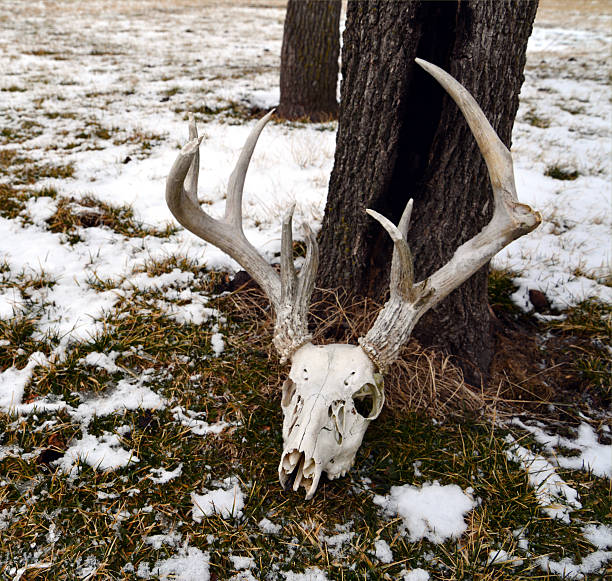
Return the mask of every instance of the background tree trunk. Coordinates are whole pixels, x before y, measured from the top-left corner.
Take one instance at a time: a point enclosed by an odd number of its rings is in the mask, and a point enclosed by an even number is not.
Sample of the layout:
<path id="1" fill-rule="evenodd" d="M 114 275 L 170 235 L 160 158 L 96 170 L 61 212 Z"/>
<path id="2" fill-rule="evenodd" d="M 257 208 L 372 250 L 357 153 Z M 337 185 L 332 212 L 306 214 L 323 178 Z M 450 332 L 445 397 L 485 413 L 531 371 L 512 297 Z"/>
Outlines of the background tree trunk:
<path id="1" fill-rule="evenodd" d="M 537 7 L 537 0 L 460 0 L 449 2 L 396 2 L 349 0 L 342 58 L 343 85 L 335 161 L 321 235 L 321 263 L 318 283 L 325 288 L 343 287 L 371 297 L 385 298 L 392 245 L 386 232 L 364 213 L 366 208 L 373 208 L 397 223 L 409 198 L 414 198 L 414 211 L 408 238 L 414 255 L 417 281 L 431 274 L 451 257 L 458 245 L 475 235 L 487 222 L 492 214 L 490 186 L 484 161 L 460 111 L 434 80 L 413 62 L 417 56 L 443 67 L 473 94 L 502 140 L 509 146 L 523 76 L 526 48 Z M 482 269 L 421 320 L 414 334 L 424 344 L 434 346 L 456 356 L 471 381 L 486 377 L 492 355 L 493 345 L 487 297 L 487 268 Z"/>
<path id="2" fill-rule="evenodd" d="M 285 19 L 281 55 L 280 86 L 280 103 L 277 111 L 278 115 L 287 119 L 309 118 L 313 121 L 322 121 L 337 117 L 338 107 L 336 96 L 339 67 L 338 62 L 340 49 L 339 38 L 339 25 L 341 9 L 341 0 L 289 0 Z"/>

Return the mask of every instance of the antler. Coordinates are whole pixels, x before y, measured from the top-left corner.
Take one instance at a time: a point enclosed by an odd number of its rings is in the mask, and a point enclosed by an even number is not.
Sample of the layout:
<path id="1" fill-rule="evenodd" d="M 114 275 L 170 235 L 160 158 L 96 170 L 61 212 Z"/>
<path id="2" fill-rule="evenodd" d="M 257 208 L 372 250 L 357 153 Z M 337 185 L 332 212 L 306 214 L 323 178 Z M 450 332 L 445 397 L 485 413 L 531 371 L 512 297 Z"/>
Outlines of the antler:
<path id="1" fill-rule="evenodd" d="M 318 264 L 318 248 L 315 237 L 308 226 L 304 225 L 306 232 L 307 253 L 299 275 L 295 271 L 292 255 L 292 222 L 294 205 L 283 219 L 281 247 L 281 272 L 280 276 L 249 242 L 245 237 L 242 226 L 242 197 L 245 178 L 253 151 L 261 132 L 273 114 L 273 109 L 256 124 L 246 141 L 228 184 L 225 212 L 223 218 L 214 219 L 203 211 L 197 200 L 199 161 L 199 148 L 202 138 L 198 138 L 195 120 L 190 116 L 189 129 L 190 141 L 183 147 L 169 173 L 166 186 L 166 200 L 168 207 L 179 223 L 199 237 L 220 249 L 231 257 L 246 270 L 265 292 L 276 313 L 276 319 L 274 343 L 284 363 L 295 350 L 310 340 L 307 322 L 308 308 Z"/>
<path id="2" fill-rule="evenodd" d="M 397 228 L 388 219 L 371 210 L 365 211 L 380 223 L 393 239 L 394 247 L 390 277 L 390 297 L 365 337 L 359 339 L 359 343 L 381 370 L 396 359 L 401 346 L 408 341 L 414 327 L 423 314 L 437 304 L 470 277 L 504 247 L 514 240 L 536 228 L 541 221 L 541 215 L 518 201 L 516 192 L 511 154 L 499 138 L 475 100 L 463 86 L 442 69 L 421 59 L 416 59 L 417 63 L 436 79 L 449 94 L 461 110 L 475 138 L 487 165 L 494 196 L 494 213 L 490 222 L 479 234 L 458 247 L 450 261 L 425 280 L 415 284 L 412 257 L 406 238 L 412 206 L 412 199 L 408 204 Z"/>

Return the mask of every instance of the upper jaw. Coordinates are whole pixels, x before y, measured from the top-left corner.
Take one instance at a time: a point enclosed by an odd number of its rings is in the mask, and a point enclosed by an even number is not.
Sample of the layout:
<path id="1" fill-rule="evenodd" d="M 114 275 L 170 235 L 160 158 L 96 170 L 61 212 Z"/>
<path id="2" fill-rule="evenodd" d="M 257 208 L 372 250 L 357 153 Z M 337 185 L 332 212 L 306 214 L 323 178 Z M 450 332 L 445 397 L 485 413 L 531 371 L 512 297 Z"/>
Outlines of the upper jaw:
<path id="1" fill-rule="evenodd" d="M 310 500 L 314 495 L 318 486 L 322 473 L 321 464 L 316 462 L 314 458 L 294 448 L 283 453 L 279 467 L 279 478 L 281 485 L 285 489 L 290 485 L 296 492 L 301 485 L 306 490 L 306 500 Z"/>

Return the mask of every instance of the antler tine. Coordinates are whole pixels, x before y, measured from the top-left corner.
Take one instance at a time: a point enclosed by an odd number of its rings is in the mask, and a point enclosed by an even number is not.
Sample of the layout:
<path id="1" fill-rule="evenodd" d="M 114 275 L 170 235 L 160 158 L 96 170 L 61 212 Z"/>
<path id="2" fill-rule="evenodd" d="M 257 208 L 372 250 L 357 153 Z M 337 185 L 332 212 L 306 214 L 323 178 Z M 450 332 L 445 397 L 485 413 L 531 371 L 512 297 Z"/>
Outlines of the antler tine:
<path id="1" fill-rule="evenodd" d="M 295 207 L 295 202 L 284 216 L 282 223 L 281 246 L 281 303 L 285 303 L 290 300 L 295 295 L 296 289 L 297 278 L 293 261 L 293 249 L 292 220 Z"/>
<path id="2" fill-rule="evenodd" d="M 297 298 L 300 304 L 300 309 L 307 314 L 309 307 L 310 299 L 313 291 L 319 263 L 319 249 L 316 237 L 307 223 L 303 223 L 303 227 L 306 237 L 306 255 L 302 267 L 298 276 L 298 281 Z"/>
<path id="3" fill-rule="evenodd" d="M 224 220 L 242 232 L 242 202 L 243 190 L 246 174 L 250 163 L 251 157 L 261 132 L 272 116 L 276 109 L 272 109 L 263 117 L 259 120 L 247 138 L 235 167 L 229 179 L 228 186 L 226 206 Z"/>
<path id="4" fill-rule="evenodd" d="M 276 313 L 276 321 L 274 343 L 284 362 L 300 347 L 311 339 L 308 330 L 307 320 L 310 297 L 313 289 L 318 261 L 318 248 L 313 233 L 306 227 L 307 253 L 300 274 L 296 275 L 293 260 L 292 218 L 294 205 L 282 220 L 281 271 L 280 276 L 247 240 L 242 228 L 242 197 L 245 178 L 253 151 L 262 130 L 273 114 L 273 109 L 259 121 L 252 130 L 242 150 L 235 168 L 230 177 L 224 218 L 214 219 L 204 212 L 197 201 L 197 192 L 200 142 L 194 120 L 190 116 L 189 131 L 191 141 L 183 147 L 168 176 L 166 190 L 166 201 L 174 216 L 185 228 L 229 255 L 245 269 L 266 293 Z"/>
<path id="5" fill-rule="evenodd" d="M 391 294 L 398 294 L 410 301 L 414 298 L 414 267 L 412 254 L 406 238 L 414 200 L 410 199 L 405 209 L 399 224 L 397 228 L 390 220 L 376 212 L 367 208 L 366 213 L 379 222 L 388 233 L 393 240 L 394 246 L 390 277 L 390 290 Z"/>
<path id="6" fill-rule="evenodd" d="M 442 69 L 421 59 L 416 59 L 417 63 L 434 77 L 449 94 L 461 110 L 476 140 L 487 166 L 494 197 L 494 214 L 488 225 L 476 236 L 459 247 L 450 261 L 430 277 L 430 284 L 435 290 L 435 304 L 445 297 L 491 259 L 495 254 L 512 241 L 536 228 L 541 223 L 541 215 L 529 206 L 518 201 L 514 177 L 513 160 L 511 154 L 492 127 L 478 104 L 469 92 L 457 81 Z"/>
<path id="7" fill-rule="evenodd" d="M 173 215 L 185 228 L 229 255 L 248 272 L 264 291 L 277 311 L 280 304 L 281 286 L 279 276 L 271 266 L 248 241 L 244 235 L 241 222 L 241 208 L 242 190 L 249 161 L 259 135 L 271 116 L 272 111 L 259 121 L 252 131 L 231 177 L 226 207 L 225 217 L 221 219 L 214 219 L 204 212 L 197 201 L 197 170 L 199 148 L 202 138 L 193 138 L 183 147 L 170 171 L 166 185 L 166 202 Z M 190 136 L 194 137 L 197 133 L 194 122 L 190 122 Z"/>
<path id="8" fill-rule="evenodd" d="M 193 202 L 197 203 L 198 178 L 199 176 L 199 148 L 195 153 L 185 180 L 185 193 L 191 198 Z M 197 128 L 193 114 L 189 114 L 189 140 L 191 141 L 198 138 L 198 133 Z"/>
<path id="9" fill-rule="evenodd" d="M 308 332 L 308 325 L 307 321 L 310 299 L 314 286 L 318 264 L 318 246 L 314 235 L 307 224 L 303 224 L 306 235 L 307 252 L 300 273 L 296 275 L 293 259 L 292 219 L 295 205 L 294 203 L 283 219 L 282 228 L 281 251 L 281 303 L 277 311 L 274 343 L 281 355 L 281 362 L 286 361 L 294 351 L 313 338 Z"/>
<path id="10" fill-rule="evenodd" d="M 455 102 L 462 112 L 485 160 L 488 170 L 493 189 L 505 191 L 514 201 L 518 202 L 516 193 L 512 158 L 510 152 L 501 140 L 491 125 L 480 107 L 471 94 L 455 79 L 445 71 L 439 67 L 416 57 L 415 62 L 437 80 Z M 496 198 L 496 203 L 500 201 Z"/>
<path id="11" fill-rule="evenodd" d="M 435 78 L 450 95 L 462 111 L 475 138 L 487 165 L 494 196 L 494 213 L 490 222 L 477 235 L 460 246 L 455 252 L 450 261 L 428 278 L 412 287 L 408 292 L 401 293 L 393 292 L 397 280 L 402 281 L 403 270 L 408 270 L 404 238 L 405 230 L 404 217 L 409 210 L 405 212 L 398 228 L 379 214 L 368 211 L 389 233 L 394 241 L 394 262 L 400 264 L 400 272 L 393 264 L 391 276 L 391 297 L 364 338 L 358 339 L 361 345 L 379 367 L 383 368 L 396 359 L 400 348 L 408 339 L 414 327 L 422 315 L 464 282 L 506 245 L 537 227 L 541 220 L 540 214 L 518 200 L 516 192 L 511 154 L 500 139 L 471 95 L 462 85 L 442 69 L 421 59 L 416 59 L 417 63 Z"/>

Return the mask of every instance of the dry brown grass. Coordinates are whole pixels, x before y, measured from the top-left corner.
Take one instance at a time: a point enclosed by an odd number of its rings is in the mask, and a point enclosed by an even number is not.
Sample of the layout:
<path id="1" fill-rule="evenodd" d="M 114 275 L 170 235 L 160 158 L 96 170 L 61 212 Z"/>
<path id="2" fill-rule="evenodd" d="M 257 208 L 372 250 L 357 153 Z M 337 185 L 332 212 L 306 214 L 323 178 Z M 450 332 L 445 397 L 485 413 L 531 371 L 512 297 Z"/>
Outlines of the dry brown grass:
<path id="1" fill-rule="evenodd" d="M 401 350 L 401 359 L 390 366 L 385 375 L 385 391 L 388 413 L 400 415 L 415 411 L 422 412 L 433 417 L 440 417 L 452 413 L 476 413 L 496 405 L 500 400 L 496 389 L 494 393 L 470 385 L 464 381 L 462 370 L 453 363 L 451 357 L 423 347 L 414 338 Z M 314 331 L 314 343 L 346 343 L 357 344 L 357 339 L 365 334 L 378 314 L 380 306 L 370 299 L 353 299 L 344 291 L 318 291 L 318 298 L 311 308 L 311 315 L 315 322 Z M 271 361 L 276 358 L 272 344 L 273 325 L 267 300 L 260 290 L 249 280 L 230 296 L 236 312 L 242 314 L 240 322 L 250 321 L 255 348 L 266 350 Z M 280 389 L 280 378 L 271 378 L 268 387 L 270 395 Z M 227 281 L 219 290 L 233 290 Z"/>
<path id="2" fill-rule="evenodd" d="M 386 411 L 400 417 L 412 411 L 439 418 L 450 415 L 469 416 L 484 414 L 489 417 L 504 417 L 523 413 L 550 415 L 549 404 L 554 403 L 559 413 L 564 414 L 577 403 L 600 407 L 605 405 L 587 378 L 576 369 L 576 355 L 568 346 L 568 342 L 576 343 L 579 337 L 542 340 L 546 328 L 527 316 L 505 315 L 502 310 L 499 319 L 495 319 L 495 351 L 487 386 L 474 386 L 465 381 L 461 370 L 454 362 L 452 357 L 421 345 L 414 338 L 402 349 L 400 360 L 390 366 L 385 375 Z M 314 343 L 357 343 L 357 339 L 365 334 L 378 314 L 380 306 L 370 299 L 355 299 L 343 291 L 318 291 L 316 299 L 311 308 L 311 319 L 314 323 Z M 234 312 L 239 314 L 241 326 L 248 320 L 254 349 L 266 352 L 270 363 L 277 360 L 271 341 L 273 330 L 270 307 L 265 297 L 246 275 L 236 286 L 228 278 L 221 280 L 219 290 L 229 290 Z M 278 369 L 279 377 L 270 377 L 266 389 L 269 396 L 277 394 L 286 369 Z"/>

